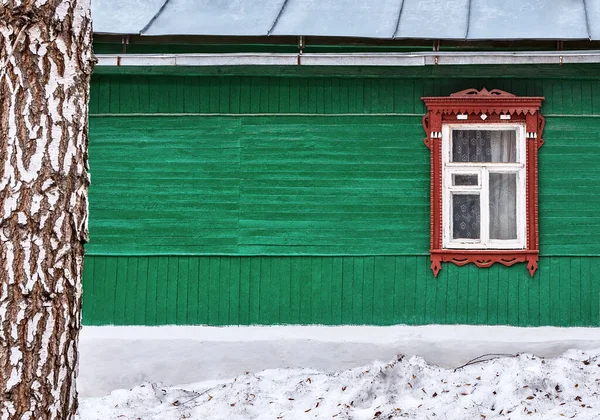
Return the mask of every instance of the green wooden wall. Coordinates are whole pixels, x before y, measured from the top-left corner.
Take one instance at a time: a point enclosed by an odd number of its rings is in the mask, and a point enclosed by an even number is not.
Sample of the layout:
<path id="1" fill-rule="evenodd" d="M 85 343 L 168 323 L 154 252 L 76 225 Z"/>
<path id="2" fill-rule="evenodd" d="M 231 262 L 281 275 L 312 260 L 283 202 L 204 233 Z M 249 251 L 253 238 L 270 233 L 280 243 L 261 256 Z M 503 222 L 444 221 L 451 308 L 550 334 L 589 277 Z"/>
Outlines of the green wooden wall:
<path id="1" fill-rule="evenodd" d="M 402 323 L 409 324 L 504 324 L 524 326 L 554 325 L 561 326 L 599 326 L 600 296 L 600 257 L 546 257 L 541 259 L 539 269 L 534 277 L 530 277 L 526 269 L 520 266 L 506 267 L 496 265 L 488 269 L 466 266 L 445 265 L 437 278 L 432 277 L 428 256 L 311 257 L 149 256 L 95 256 L 86 258 L 84 292 L 84 323 L 91 325 L 115 324 L 122 325 L 200 324 L 217 325 L 288 324 L 364 324 L 387 325 Z"/>
<path id="2" fill-rule="evenodd" d="M 352 69 L 334 76 L 307 73 L 271 75 L 196 75 L 100 74 L 93 77 L 90 108 L 90 235 L 84 280 L 84 322 L 88 324 L 308 324 L 480 323 L 522 325 L 598 325 L 599 295 L 594 278 L 599 248 L 600 173 L 596 163 L 600 150 L 600 82 L 592 71 L 557 74 L 555 69 L 522 67 L 519 76 L 502 77 L 498 68 L 488 67 L 467 77 L 440 77 L 428 69 L 390 70 L 371 76 Z M 524 265 L 486 269 L 445 265 L 438 279 L 434 279 L 429 268 L 429 156 L 420 122 L 423 111 L 421 95 L 445 95 L 470 87 L 500 88 L 517 94 L 546 96 L 542 111 L 546 117 L 545 144 L 540 151 L 540 242 L 542 255 L 539 273 L 531 279 Z M 553 75 L 542 79 L 536 76 L 545 72 Z"/>

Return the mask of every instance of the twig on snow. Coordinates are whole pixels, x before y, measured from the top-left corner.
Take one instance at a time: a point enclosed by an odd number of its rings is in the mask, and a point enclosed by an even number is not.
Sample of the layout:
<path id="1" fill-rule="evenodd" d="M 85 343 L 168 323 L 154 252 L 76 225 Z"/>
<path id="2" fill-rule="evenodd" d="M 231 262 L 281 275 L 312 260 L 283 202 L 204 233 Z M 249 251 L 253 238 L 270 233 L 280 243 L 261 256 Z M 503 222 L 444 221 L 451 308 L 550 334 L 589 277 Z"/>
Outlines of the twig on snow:
<path id="1" fill-rule="evenodd" d="M 482 355 L 470 360 L 466 363 L 462 365 L 455 368 L 454 371 L 455 372 L 459 369 L 463 368 L 470 365 L 478 363 L 483 362 L 497 358 L 504 357 L 515 357 L 519 356 L 517 354 L 499 353 L 490 353 Z"/>

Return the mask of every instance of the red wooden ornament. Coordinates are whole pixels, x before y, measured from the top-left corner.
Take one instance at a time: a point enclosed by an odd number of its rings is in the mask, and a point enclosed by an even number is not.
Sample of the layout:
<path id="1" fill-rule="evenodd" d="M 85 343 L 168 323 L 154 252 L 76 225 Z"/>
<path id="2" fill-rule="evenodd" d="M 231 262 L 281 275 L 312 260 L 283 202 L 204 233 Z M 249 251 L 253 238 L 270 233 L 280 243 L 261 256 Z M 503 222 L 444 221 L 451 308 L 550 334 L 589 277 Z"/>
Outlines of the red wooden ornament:
<path id="1" fill-rule="evenodd" d="M 427 108 L 427 113 L 423 118 L 422 123 L 427 136 L 424 141 L 431 153 L 430 216 L 430 242 L 431 268 L 436 278 L 441 268 L 441 262 L 450 262 L 461 266 L 472 262 L 479 267 L 489 267 L 495 263 L 499 263 L 508 266 L 521 262 L 527 262 L 529 273 L 533 276 L 538 266 L 539 251 L 538 226 L 538 150 L 543 143 L 542 135 L 545 121 L 539 111 L 544 97 L 521 97 L 496 89 L 489 91 L 484 88 L 480 91 L 473 89 L 468 89 L 443 97 L 421 97 Z M 442 125 L 447 123 L 456 124 L 513 124 L 526 124 L 526 249 L 510 250 L 495 250 L 451 249 L 443 248 L 442 169 Z"/>

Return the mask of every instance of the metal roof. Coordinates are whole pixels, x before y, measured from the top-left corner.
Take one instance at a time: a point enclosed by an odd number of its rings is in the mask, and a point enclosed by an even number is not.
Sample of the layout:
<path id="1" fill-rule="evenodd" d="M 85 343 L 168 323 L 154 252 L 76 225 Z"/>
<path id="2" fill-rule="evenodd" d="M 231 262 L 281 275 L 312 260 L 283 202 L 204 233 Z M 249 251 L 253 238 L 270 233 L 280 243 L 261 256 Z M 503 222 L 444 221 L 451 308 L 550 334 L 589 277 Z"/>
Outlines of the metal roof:
<path id="1" fill-rule="evenodd" d="M 298 36 L 357 37 L 387 39 L 401 38 L 486 40 L 549 39 L 571 40 L 578 39 L 600 40 L 600 1 L 596 0 L 330 0 L 99 0 L 93 0 L 92 5 L 95 32 L 109 34 L 172 35 L 257 36 L 275 35 Z"/>

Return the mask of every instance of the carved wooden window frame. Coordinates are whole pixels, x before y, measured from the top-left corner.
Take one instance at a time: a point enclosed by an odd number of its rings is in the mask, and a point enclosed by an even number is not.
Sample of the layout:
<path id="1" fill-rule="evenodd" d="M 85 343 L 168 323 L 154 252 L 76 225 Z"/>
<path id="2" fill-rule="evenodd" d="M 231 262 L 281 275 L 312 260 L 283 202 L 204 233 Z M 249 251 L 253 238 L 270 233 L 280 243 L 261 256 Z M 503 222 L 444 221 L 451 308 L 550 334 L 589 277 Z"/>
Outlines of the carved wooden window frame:
<path id="1" fill-rule="evenodd" d="M 473 263 L 479 267 L 491 267 L 495 262 L 507 266 L 526 261 L 529 272 L 533 277 L 538 266 L 539 253 L 538 222 L 538 150 L 543 144 L 542 136 L 545 121 L 539 110 L 544 97 L 521 97 L 496 89 L 489 91 L 484 88 L 480 91 L 473 89 L 468 89 L 443 97 L 422 97 L 428 110 L 422 121 L 427 136 L 424 141 L 431 153 L 430 212 L 430 244 L 431 268 L 436 278 L 441 268 L 441 262 L 451 262 L 460 266 Z M 524 249 L 460 249 L 443 247 L 443 186 L 442 137 L 443 125 L 455 125 L 464 124 L 514 124 L 525 125 L 526 178 L 525 183 L 526 217 L 526 245 Z"/>

